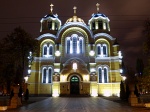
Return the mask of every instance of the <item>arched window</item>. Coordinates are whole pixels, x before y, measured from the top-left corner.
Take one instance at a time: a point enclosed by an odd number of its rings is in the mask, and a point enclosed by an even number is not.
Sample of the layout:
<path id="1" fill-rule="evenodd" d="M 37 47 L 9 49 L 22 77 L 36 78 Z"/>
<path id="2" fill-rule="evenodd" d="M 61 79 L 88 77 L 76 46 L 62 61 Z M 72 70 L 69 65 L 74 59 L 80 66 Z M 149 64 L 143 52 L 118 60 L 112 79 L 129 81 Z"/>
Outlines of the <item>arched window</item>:
<path id="1" fill-rule="evenodd" d="M 48 67 L 43 67 L 42 74 L 42 83 L 52 83 L 52 68 L 50 67 L 46 68 Z"/>
<path id="2" fill-rule="evenodd" d="M 77 38 L 75 37 L 73 37 L 73 52 L 74 54 L 77 53 Z"/>
<path id="3" fill-rule="evenodd" d="M 108 81 L 107 76 L 108 78 L 108 73 L 107 68 L 104 68 L 104 83 L 107 83 Z"/>
<path id="4" fill-rule="evenodd" d="M 83 53 L 83 39 L 80 39 L 79 42 L 79 53 Z"/>
<path id="5" fill-rule="evenodd" d="M 107 52 L 108 48 L 107 50 L 107 44 L 98 44 L 97 47 L 97 56 L 102 57 L 107 57 L 108 55 L 108 50 Z"/>
<path id="6" fill-rule="evenodd" d="M 50 67 L 48 70 L 48 83 L 51 83 L 52 82 L 51 78 L 52 80 L 52 69 Z"/>
<path id="7" fill-rule="evenodd" d="M 47 43 L 43 45 L 43 57 L 49 57 L 53 55 L 53 45 L 48 43 Z"/>
<path id="8" fill-rule="evenodd" d="M 43 68 L 43 74 L 42 72 L 43 76 L 42 82 L 45 83 L 46 83 L 46 74 L 47 76 L 46 70 L 47 72 L 46 68 Z"/>
<path id="9" fill-rule="evenodd" d="M 82 54 L 84 51 L 84 38 L 82 37 L 80 37 L 76 34 L 72 34 L 71 37 L 66 37 L 65 43 L 66 45 L 66 54 L 73 54 L 71 53 L 76 54 Z"/>
<path id="10" fill-rule="evenodd" d="M 106 67 L 101 68 L 103 67 L 99 67 L 98 70 L 98 82 L 101 83 L 108 83 L 108 68 Z"/>
<path id="11" fill-rule="evenodd" d="M 101 55 L 101 46 L 99 44 L 97 47 L 97 54 L 100 55 Z"/>
<path id="12" fill-rule="evenodd" d="M 99 76 L 97 77 L 99 77 L 99 81 L 97 82 L 102 83 L 102 68 L 99 68 L 98 71 Z"/>
<path id="13" fill-rule="evenodd" d="M 53 53 L 53 46 L 51 44 L 49 47 L 49 55 L 52 55 Z"/>
<path id="14" fill-rule="evenodd" d="M 67 54 L 71 53 L 70 52 L 70 39 L 67 39 Z"/>
<path id="15" fill-rule="evenodd" d="M 47 55 L 47 45 L 44 45 L 43 50 L 43 55 Z"/>
<path id="16" fill-rule="evenodd" d="M 107 45 L 105 44 L 103 44 L 102 48 L 103 46 L 103 56 L 106 57 L 107 55 Z"/>

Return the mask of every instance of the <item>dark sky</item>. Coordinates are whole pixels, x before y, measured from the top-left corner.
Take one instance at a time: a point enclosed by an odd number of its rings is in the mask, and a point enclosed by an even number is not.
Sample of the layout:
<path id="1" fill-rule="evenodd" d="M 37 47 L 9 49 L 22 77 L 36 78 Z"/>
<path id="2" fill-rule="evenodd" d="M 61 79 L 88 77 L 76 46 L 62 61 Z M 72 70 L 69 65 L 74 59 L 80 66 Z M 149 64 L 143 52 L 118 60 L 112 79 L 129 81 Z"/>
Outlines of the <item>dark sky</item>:
<path id="1" fill-rule="evenodd" d="M 106 15 L 110 20 L 111 36 L 117 38 L 119 43 L 125 60 L 125 64 L 132 66 L 134 68 L 135 66 L 136 58 L 140 57 L 143 58 L 142 48 L 143 40 L 142 32 L 144 23 L 145 20 L 150 17 L 150 0 L 8 0 L 0 0 L 0 38 L 4 37 L 11 32 L 12 32 L 15 27 L 20 26 L 26 30 L 28 32 L 33 35 L 34 38 L 37 38 L 39 36 L 40 24 L 40 19 L 50 12 L 50 6 L 48 6 L 52 3 L 54 4 L 54 8 L 53 12 L 58 14 L 58 15 L 61 21 L 62 19 L 62 24 L 64 24 L 67 19 L 73 16 L 73 7 L 77 5 L 77 16 L 81 18 L 87 23 L 93 13 L 96 13 L 96 8 L 95 4 L 100 2 L 100 13 L 102 13 Z"/>

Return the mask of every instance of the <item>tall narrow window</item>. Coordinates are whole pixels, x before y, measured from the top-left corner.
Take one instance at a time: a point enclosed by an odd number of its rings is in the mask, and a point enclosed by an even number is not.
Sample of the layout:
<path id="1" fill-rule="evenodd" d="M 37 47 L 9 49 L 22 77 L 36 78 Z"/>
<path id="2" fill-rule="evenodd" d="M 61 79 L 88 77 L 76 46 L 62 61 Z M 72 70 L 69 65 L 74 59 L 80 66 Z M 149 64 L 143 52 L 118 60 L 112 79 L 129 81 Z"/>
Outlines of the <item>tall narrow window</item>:
<path id="1" fill-rule="evenodd" d="M 50 67 L 48 70 L 48 83 L 51 83 L 52 71 Z"/>
<path id="2" fill-rule="evenodd" d="M 103 55 L 106 56 L 107 56 L 106 46 L 104 44 L 103 49 Z"/>
<path id="3" fill-rule="evenodd" d="M 73 53 L 76 53 L 77 51 L 77 38 L 75 37 L 73 37 Z"/>
<path id="4" fill-rule="evenodd" d="M 107 70 L 108 69 L 104 68 L 104 83 L 107 83 Z"/>
<path id="5" fill-rule="evenodd" d="M 67 39 L 67 54 L 71 53 L 70 52 L 70 41 L 71 40 Z"/>
<path id="6" fill-rule="evenodd" d="M 65 43 L 66 47 L 66 54 L 73 54 L 71 53 L 75 54 L 79 54 L 85 52 L 83 51 L 84 49 L 84 38 L 83 37 L 79 37 L 77 34 L 73 34 L 69 37 L 66 37 Z"/>
<path id="7" fill-rule="evenodd" d="M 101 55 L 101 46 L 99 44 L 97 47 L 97 54 L 100 55 Z"/>
<path id="8" fill-rule="evenodd" d="M 99 83 L 102 83 L 102 68 L 99 68 L 98 72 L 99 70 Z"/>
<path id="9" fill-rule="evenodd" d="M 43 55 L 47 55 L 47 46 L 45 44 L 43 50 Z"/>
<path id="10" fill-rule="evenodd" d="M 46 75 L 47 75 L 46 71 L 47 71 L 45 67 L 43 70 L 43 83 L 46 83 Z"/>
<path id="11" fill-rule="evenodd" d="M 108 83 L 108 68 L 106 67 L 101 68 L 103 67 L 99 67 L 98 70 L 98 78 L 99 76 L 98 80 L 100 80 L 97 82 L 102 83 Z"/>
<path id="12" fill-rule="evenodd" d="M 52 68 L 50 67 L 44 67 L 42 73 L 42 83 L 52 83 Z"/>
<path id="13" fill-rule="evenodd" d="M 49 43 L 45 44 L 43 46 L 43 57 L 49 57 L 53 55 L 53 45 Z M 49 44 L 50 44 L 50 45 L 49 46 Z"/>
<path id="14" fill-rule="evenodd" d="M 51 30 L 52 30 L 52 21 L 49 21 L 48 24 L 48 29 Z"/>
<path id="15" fill-rule="evenodd" d="M 92 30 L 95 30 L 95 22 L 96 21 L 92 22 Z"/>
<path id="16" fill-rule="evenodd" d="M 53 53 L 53 46 L 51 44 L 49 47 L 49 55 L 52 55 Z"/>
<path id="17" fill-rule="evenodd" d="M 98 21 L 98 27 L 99 29 L 103 29 L 103 25 L 102 21 Z"/>
<path id="18" fill-rule="evenodd" d="M 107 52 L 108 53 L 107 49 L 108 51 L 107 46 L 107 44 L 98 44 L 97 47 L 97 55 L 100 57 L 107 57 L 108 56 Z"/>
<path id="19" fill-rule="evenodd" d="M 56 22 L 55 23 L 55 30 L 58 30 L 58 26 Z"/>
<path id="20" fill-rule="evenodd" d="M 83 40 L 81 38 L 79 41 L 79 50 L 80 52 L 78 53 L 83 53 Z"/>

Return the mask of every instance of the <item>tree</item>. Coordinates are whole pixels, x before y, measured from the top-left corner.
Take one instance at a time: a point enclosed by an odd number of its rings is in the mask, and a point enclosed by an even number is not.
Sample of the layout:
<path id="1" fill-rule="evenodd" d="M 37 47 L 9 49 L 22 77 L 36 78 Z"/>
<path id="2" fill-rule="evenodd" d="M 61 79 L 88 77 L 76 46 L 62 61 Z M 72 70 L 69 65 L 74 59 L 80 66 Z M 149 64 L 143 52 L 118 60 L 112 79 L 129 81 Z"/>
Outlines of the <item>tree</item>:
<path id="1" fill-rule="evenodd" d="M 20 27 L 16 27 L 13 32 L 6 36 L 2 41 L 0 45 L 3 46 L 1 50 L 2 53 L 0 55 L 1 59 L 0 62 L 2 62 L 0 67 L 0 72 L 2 76 L 2 78 L 1 79 L 8 83 L 9 82 L 17 84 L 21 84 L 23 80 L 23 76 L 28 73 L 26 69 L 28 65 L 28 61 L 27 57 L 28 57 L 30 51 L 35 52 L 35 51 L 37 48 L 37 40 L 36 40 L 29 34 L 23 29 Z"/>
<path id="2" fill-rule="evenodd" d="M 143 49 L 145 54 L 149 56 L 150 56 L 150 43 L 149 45 L 150 41 L 150 20 L 148 19 L 147 19 L 144 24 L 144 29 L 143 33 L 145 37 L 145 41 L 143 45 Z"/>
<path id="3" fill-rule="evenodd" d="M 150 84 L 149 86 L 150 80 L 150 43 L 149 45 L 150 41 L 150 20 L 148 19 L 147 19 L 144 24 L 144 29 L 143 33 L 145 38 L 143 46 L 143 50 L 146 55 L 148 58 L 146 67 L 144 67 L 143 75 L 139 77 L 138 78 L 138 82 L 140 89 L 139 87 L 140 91 L 141 92 L 147 92 L 145 91 L 150 92 L 149 87 L 150 89 Z"/>
<path id="4" fill-rule="evenodd" d="M 124 85 L 123 81 L 121 81 L 120 86 L 120 99 L 122 100 L 126 99 L 126 94 Z"/>
<path id="5" fill-rule="evenodd" d="M 144 64 L 142 59 L 138 58 L 136 61 L 136 73 L 141 76 L 142 75 L 143 75 L 144 68 Z"/>

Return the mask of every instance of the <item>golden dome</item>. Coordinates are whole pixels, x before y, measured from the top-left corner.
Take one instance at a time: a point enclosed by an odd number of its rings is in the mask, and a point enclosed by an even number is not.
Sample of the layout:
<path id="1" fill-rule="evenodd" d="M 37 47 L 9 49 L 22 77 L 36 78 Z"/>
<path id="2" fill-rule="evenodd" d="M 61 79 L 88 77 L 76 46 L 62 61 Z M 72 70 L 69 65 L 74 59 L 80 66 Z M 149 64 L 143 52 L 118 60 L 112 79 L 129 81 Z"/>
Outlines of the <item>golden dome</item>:
<path id="1" fill-rule="evenodd" d="M 76 17 L 78 16 L 73 16 L 73 17 L 68 19 L 66 22 L 66 23 L 71 22 L 80 22 L 85 24 L 83 20 L 83 19 Z"/>

